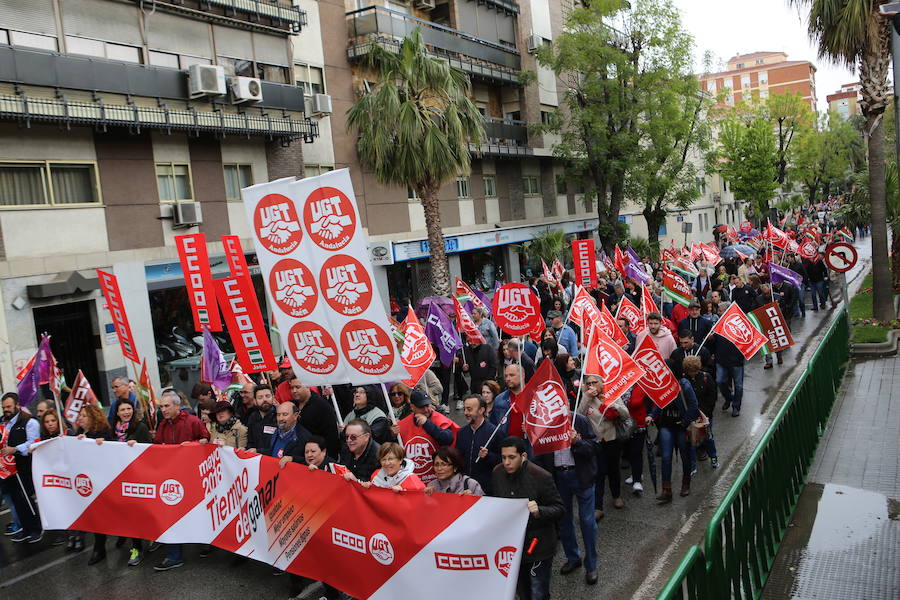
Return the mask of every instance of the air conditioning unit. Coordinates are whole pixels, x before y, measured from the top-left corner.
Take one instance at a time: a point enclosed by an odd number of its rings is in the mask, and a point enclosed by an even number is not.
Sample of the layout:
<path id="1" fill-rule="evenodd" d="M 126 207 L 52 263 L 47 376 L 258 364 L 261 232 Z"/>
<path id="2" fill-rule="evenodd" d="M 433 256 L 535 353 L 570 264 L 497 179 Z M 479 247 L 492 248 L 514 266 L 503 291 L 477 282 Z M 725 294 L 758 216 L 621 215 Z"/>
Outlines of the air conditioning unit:
<path id="1" fill-rule="evenodd" d="M 332 99 L 330 95 L 324 94 L 314 94 L 312 98 L 312 113 L 315 115 L 328 115 L 332 113 Z"/>
<path id="2" fill-rule="evenodd" d="M 191 99 L 206 96 L 211 96 L 224 95 L 227 91 L 224 70 L 223 66 L 198 64 L 193 64 L 188 68 L 189 90 L 189 95 Z"/>
<path id="3" fill-rule="evenodd" d="M 416 8 L 425 11 L 430 11 L 436 8 L 436 0 L 415 0 L 414 4 Z"/>
<path id="4" fill-rule="evenodd" d="M 232 77 L 229 81 L 233 105 L 248 102 L 259 102 L 263 100 L 261 82 L 258 78 L 242 77 Z"/>
<path id="5" fill-rule="evenodd" d="M 528 53 L 533 53 L 537 51 L 537 49 L 541 47 L 543 42 L 543 38 L 538 35 L 534 34 L 527 37 L 526 43 Z"/>
<path id="6" fill-rule="evenodd" d="M 182 228 L 191 227 L 203 223 L 201 206 L 199 202 L 178 202 L 174 205 L 173 212 L 173 228 Z"/>

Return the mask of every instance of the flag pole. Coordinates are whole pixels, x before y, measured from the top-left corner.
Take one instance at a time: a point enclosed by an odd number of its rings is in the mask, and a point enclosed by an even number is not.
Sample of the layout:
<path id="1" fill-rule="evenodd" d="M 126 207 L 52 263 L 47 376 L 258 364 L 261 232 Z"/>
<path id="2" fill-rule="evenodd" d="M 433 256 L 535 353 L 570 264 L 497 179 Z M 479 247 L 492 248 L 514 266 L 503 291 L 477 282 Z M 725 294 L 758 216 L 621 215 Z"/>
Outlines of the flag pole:
<path id="1" fill-rule="evenodd" d="M 712 334 L 715 327 L 714 327 L 709 330 L 698 348 L 697 347 L 696 355 L 699 355 L 699 351 L 703 346 L 711 334 Z"/>
<path id="2" fill-rule="evenodd" d="M 338 432 L 340 433 L 343 423 L 341 417 L 341 415 L 334 393 L 328 395 L 332 403 L 336 418 Z"/>
<path id="3" fill-rule="evenodd" d="M 579 389 L 576 396 L 575 405 L 572 414 L 572 425 L 574 429 L 576 415 L 579 407 L 583 389 L 585 372 L 583 366 L 579 381 Z M 598 325 L 595 324 L 592 328 L 589 335 L 588 344 L 586 348 L 586 353 L 590 353 L 592 346 L 592 342 L 594 334 L 594 330 Z M 587 359 L 585 359 L 585 367 L 587 363 Z"/>
<path id="4" fill-rule="evenodd" d="M 511 400 L 509 408 L 501 419 L 500 422 L 489 437 L 487 441 L 485 442 L 484 447 L 487 448 L 499 430 L 504 421 L 507 420 L 510 413 L 513 407 L 513 403 Z M 476 457 L 475 464 L 480 460 L 480 456 Z"/>
<path id="5" fill-rule="evenodd" d="M 397 426 L 397 421 L 396 416 L 394 413 L 393 407 L 390 400 L 390 396 L 387 390 L 386 386 L 384 382 L 380 382 L 380 386 L 384 396 L 387 405 L 389 416 L 392 426 Z M 398 443 L 402 446 L 403 444 L 402 439 L 398 431 L 397 437 Z"/>

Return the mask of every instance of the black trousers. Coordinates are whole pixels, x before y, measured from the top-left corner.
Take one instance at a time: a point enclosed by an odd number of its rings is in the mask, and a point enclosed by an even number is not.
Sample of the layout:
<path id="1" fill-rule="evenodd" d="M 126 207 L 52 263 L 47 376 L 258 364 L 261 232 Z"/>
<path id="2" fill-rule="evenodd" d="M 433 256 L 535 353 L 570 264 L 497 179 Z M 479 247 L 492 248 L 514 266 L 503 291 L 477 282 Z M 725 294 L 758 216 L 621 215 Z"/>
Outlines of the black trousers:
<path id="1" fill-rule="evenodd" d="M 9 494 L 13 502 L 16 514 L 25 533 L 32 535 L 39 534 L 42 530 L 37 504 L 32 498 L 34 492 L 32 479 L 30 471 L 25 473 L 17 473 L 2 481 L 1 485 L 4 492 Z"/>

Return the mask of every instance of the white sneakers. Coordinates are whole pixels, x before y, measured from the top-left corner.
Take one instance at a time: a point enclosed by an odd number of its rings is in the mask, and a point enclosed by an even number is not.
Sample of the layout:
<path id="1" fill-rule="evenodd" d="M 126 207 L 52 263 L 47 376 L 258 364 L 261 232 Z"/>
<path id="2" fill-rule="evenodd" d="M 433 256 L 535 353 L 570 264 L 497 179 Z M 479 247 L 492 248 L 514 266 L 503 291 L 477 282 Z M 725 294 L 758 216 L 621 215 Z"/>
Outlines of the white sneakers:
<path id="1" fill-rule="evenodd" d="M 625 483 L 629 485 L 631 485 L 633 482 L 633 478 L 634 477 L 630 476 L 625 479 Z"/>
<path id="2" fill-rule="evenodd" d="M 633 491 L 636 492 L 641 492 L 643 491 L 643 487 L 641 482 L 634 482 L 633 487 Z"/>

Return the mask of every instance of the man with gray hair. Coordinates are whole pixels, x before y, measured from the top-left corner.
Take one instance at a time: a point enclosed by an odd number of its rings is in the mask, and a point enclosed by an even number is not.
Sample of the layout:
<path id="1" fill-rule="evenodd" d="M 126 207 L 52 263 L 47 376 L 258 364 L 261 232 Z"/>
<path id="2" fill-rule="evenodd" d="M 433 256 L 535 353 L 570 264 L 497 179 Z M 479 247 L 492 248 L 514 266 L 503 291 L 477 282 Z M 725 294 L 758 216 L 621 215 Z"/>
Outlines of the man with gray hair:
<path id="1" fill-rule="evenodd" d="M 178 393 L 173 389 L 169 388 L 162 392 L 159 405 L 162 419 L 158 425 L 154 441 L 158 444 L 188 444 L 194 442 L 204 443 L 208 442 L 210 435 L 209 430 L 196 416 L 181 410 L 182 400 Z M 164 571 L 183 566 L 183 544 L 172 544 L 167 546 L 167 557 L 153 568 L 158 571 Z"/>
<path id="2" fill-rule="evenodd" d="M 110 423 L 114 422 L 114 408 L 118 400 L 126 400 L 135 408 L 137 404 L 136 395 L 131 391 L 128 378 L 119 376 L 113 378 L 110 385 L 113 396 L 111 400 L 107 418 Z"/>

